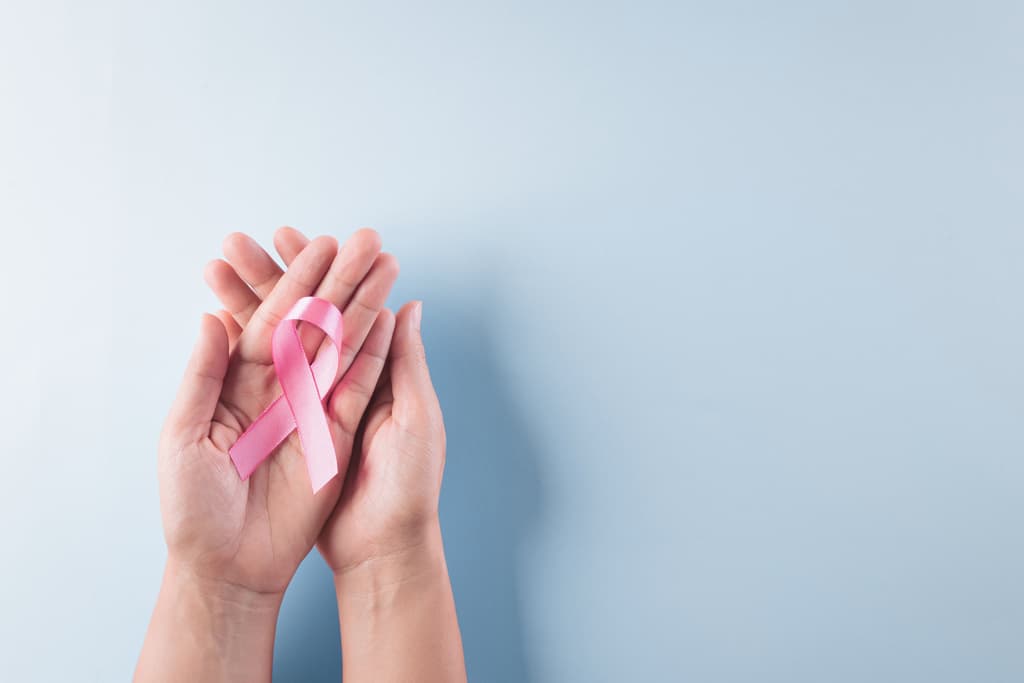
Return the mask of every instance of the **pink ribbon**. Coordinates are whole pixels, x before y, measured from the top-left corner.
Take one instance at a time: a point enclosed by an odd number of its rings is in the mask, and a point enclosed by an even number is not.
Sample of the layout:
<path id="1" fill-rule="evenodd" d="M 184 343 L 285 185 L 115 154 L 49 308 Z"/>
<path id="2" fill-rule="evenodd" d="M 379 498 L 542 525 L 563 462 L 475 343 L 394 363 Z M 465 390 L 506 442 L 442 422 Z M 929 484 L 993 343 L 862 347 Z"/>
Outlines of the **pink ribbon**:
<path id="1" fill-rule="evenodd" d="M 338 473 L 337 459 L 323 405 L 337 378 L 342 346 L 342 315 L 331 302 L 315 297 L 304 297 L 297 302 L 275 328 L 272 338 L 272 355 L 276 373 L 283 393 L 260 414 L 229 450 L 230 456 L 243 480 L 247 478 L 293 430 L 297 430 L 306 461 L 314 494 Z M 299 321 L 311 324 L 322 330 L 333 343 L 322 347 L 311 365 L 307 359 L 297 328 Z"/>

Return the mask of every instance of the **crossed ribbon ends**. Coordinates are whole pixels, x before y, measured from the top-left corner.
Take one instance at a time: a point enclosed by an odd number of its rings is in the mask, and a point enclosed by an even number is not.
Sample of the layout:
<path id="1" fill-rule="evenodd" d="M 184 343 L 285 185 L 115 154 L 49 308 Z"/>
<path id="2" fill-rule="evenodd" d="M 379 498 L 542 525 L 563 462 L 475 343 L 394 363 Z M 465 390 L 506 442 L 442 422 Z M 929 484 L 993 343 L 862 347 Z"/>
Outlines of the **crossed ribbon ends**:
<path id="1" fill-rule="evenodd" d="M 297 430 L 314 494 L 338 474 L 337 460 L 324 407 L 325 402 L 337 378 L 342 348 L 342 314 L 331 302 L 317 297 L 308 296 L 297 301 L 276 327 L 272 336 L 272 358 L 282 394 L 269 405 L 245 431 L 228 451 L 241 479 L 246 479 L 293 430 Z M 307 359 L 298 331 L 299 322 L 314 325 L 326 334 L 331 343 L 323 345 L 311 364 Z"/>

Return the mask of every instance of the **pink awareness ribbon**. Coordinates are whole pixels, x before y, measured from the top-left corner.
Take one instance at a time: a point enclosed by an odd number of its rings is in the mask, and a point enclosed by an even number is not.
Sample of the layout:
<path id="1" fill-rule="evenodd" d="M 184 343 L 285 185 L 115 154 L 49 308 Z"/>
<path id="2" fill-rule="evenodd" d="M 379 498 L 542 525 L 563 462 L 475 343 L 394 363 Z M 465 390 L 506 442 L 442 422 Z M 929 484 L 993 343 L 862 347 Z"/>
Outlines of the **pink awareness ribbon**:
<path id="1" fill-rule="evenodd" d="M 276 326 L 272 338 L 272 354 L 275 370 L 283 393 L 260 414 L 229 450 L 229 454 L 243 480 L 247 478 L 293 430 L 297 430 L 306 461 L 314 494 L 338 473 L 337 459 L 323 406 L 337 378 L 342 346 L 342 315 L 330 301 L 310 296 L 299 300 Z M 308 361 L 298 334 L 298 322 L 311 324 L 322 330 L 332 343 L 323 345 L 312 363 Z"/>

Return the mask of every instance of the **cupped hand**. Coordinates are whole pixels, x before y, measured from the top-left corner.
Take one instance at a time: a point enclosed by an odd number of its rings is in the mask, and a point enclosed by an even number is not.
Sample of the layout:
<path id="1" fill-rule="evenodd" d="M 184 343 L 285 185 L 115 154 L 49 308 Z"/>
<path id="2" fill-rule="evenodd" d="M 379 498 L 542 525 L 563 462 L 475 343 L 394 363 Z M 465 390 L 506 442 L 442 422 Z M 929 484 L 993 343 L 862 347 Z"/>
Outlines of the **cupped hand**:
<path id="1" fill-rule="evenodd" d="M 429 375 L 420 329 L 422 303 L 412 302 L 403 306 L 395 318 L 387 361 L 381 374 L 376 353 L 366 354 L 367 372 L 349 372 L 340 382 L 336 390 L 351 407 L 342 414 L 355 416 L 355 420 L 341 419 L 346 434 L 355 433 L 353 451 L 339 500 L 319 536 L 318 547 L 336 574 L 376 559 L 400 554 L 438 534 L 438 501 L 445 459 L 446 438 L 440 405 Z M 257 297 L 275 285 L 274 277 L 283 281 L 305 260 L 320 238 L 310 241 L 297 231 L 286 227 L 275 234 L 275 247 L 288 268 L 287 274 L 269 273 L 263 287 L 254 289 Z M 238 308 L 230 275 L 225 268 L 216 278 L 208 278 L 209 286 L 230 311 Z M 238 276 L 244 277 L 241 261 L 232 261 Z M 273 259 L 264 252 L 255 260 L 273 264 Z M 390 325 L 380 324 L 379 334 L 391 333 Z M 368 344 L 375 351 L 386 347 L 386 343 Z M 250 296 L 248 306 L 257 305 Z"/>
<path id="2" fill-rule="evenodd" d="M 170 566 L 202 579 L 262 594 L 282 594 L 296 569 L 317 540 L 342 491 L 342 475 L 335 478 L 314 495 L 297 435 L 293 434 L 265 460 L 247 480 L 240 479 L 227 450 L 280 391 L 271 358 L 271 335 L 277 323 L 300 297 L 314 295 L 331 301 L 343 312 L 344 342 L 339 372 L 344 374 L 325 405 L 341 473 L 347 471 L 357 428 L 381 374 L 395 327 L 395 316 L 383 307 L 399 271 L 395 257 L 380 253 L 380 238 L 370 229 L 355 233 L 340 250 L 333 238 L 319 237 L 294 254 L 286 274 L 253 240 L 239 233 L 228 236 L 223 247 L 227 261 L 213 261 L 205 271 L 206 279 L 227 308 L 216 316 L 205 315 L 185 376 L 161 434 L 159 452 L 160 498 Z M 314 330 L 301 331 L 308 353 L 314 353 L 323 336 Z"/>

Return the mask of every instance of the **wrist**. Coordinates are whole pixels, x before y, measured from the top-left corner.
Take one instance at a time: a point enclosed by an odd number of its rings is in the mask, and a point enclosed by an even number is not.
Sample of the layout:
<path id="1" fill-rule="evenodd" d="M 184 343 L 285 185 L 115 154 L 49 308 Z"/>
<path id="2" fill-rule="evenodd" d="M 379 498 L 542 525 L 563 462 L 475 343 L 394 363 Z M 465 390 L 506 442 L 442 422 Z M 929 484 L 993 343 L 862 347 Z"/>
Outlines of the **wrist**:
<path id="1" fill-rule="evenodd" d="M 357 562 L 334 570 L 334 581 L 339 597 L 343 594 L 348 598 L 370 597 L 387 592 L 408 583 L 443 579 L 447 584 L 448 576 L 439 521 L 436 517 L 407 535 L 402 541 L 380 549 Z"/>
<path id="2" fill-rule="evenodd" d="M 343 680 L 350 681 L 403 680 L 464 682 L 466 678 L 455 606 L 444 553 L 439 524 L 434 524 L 413 542 L 391 552 L 379 554 L 334 573 L 334 581 L 337 594 L 343 656 Z"/>
<path id="3" fill-rule="evenodd" d="M 197 571 L 191 565 L 168 558 L 165 568 L 161 586 L 161 596 L 166 592 L 179 598 L 186 599 L 195 607 L 201 607 L 213 617 L 228 621 L 244 618 L 248 619 L 273 616 L 275 620 L 283 599 L 284 592 L 254 590 L 243 585 Z"/>
<path id="4" fill-rule="evenodd" d="M 192 680 L 253 681 L 270 680 L 276 623 L 283 594 L 256 592 L 244 587 L 198 574 L 189 567 L 169 560 L 166 566 L 159 594 L 136 674 L 137 681 Z"/>

